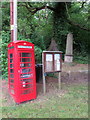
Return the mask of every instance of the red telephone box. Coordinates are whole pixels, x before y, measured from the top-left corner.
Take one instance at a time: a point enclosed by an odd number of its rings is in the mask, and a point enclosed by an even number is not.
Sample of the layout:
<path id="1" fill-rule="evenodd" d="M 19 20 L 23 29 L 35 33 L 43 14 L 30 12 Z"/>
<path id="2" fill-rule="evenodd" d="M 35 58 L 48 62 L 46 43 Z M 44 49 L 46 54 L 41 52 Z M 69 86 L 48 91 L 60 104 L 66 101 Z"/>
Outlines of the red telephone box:
<path id="1" fill-rule="evenodd" d="M 16 103 L 20 103 L 28 100 L 35 99 L 36 97 L 36 81 L 35 66 L 34 49 L 34 44 L 30 43 L 30 42 L 18 40 L 18 41 L 11 42 L 8 46 L 8 74 L 9 88 L 9 92 L 14 99 Z"/>

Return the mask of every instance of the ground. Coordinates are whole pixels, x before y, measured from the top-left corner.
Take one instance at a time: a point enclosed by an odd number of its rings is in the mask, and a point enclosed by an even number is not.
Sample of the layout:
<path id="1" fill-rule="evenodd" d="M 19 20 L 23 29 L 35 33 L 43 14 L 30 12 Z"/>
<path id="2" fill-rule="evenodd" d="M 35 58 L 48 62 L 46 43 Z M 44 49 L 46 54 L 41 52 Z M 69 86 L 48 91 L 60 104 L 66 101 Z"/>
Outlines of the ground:
<path id="1" fill-rule="evenodd" d="M 58 86 L 58 75 L 57 73 L 52 77 L 47 76 L 46 78 L 46 82 L 47 92 L 44 96 L 42 89 L 42 82 L 41 80 L 38 84 L 37 82 L 37 99 L 33 100 L 34 101 L 29 101 L 18 106 L 16 105 L 14 101 L 8 93 L 7 82 L 6 80 L 2 80 L 2 117 L 5 118 L 61 118 L 76 118 L 74 117 L 83 118 L 88 118 L 88 102 L 87 104 L 88 98 L 88 65 L 86 64 L 78 64 L 75 63 L 71 64 L 63 64 L 62 67 L 61 80 L 62 82 L 61 87 L 62 87 L 59 91 Z M 25 114 L 24 112 L 25 109 Z"/>

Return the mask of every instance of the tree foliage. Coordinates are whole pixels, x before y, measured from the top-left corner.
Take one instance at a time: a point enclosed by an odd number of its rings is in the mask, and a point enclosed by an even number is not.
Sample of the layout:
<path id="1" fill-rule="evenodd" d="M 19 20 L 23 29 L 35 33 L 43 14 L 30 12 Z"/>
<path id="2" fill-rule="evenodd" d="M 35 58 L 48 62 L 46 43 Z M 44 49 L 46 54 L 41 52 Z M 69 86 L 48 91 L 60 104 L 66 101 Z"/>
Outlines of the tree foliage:
<path id="1" fill-rule="evenodd" d="M 25 40 L 31 42 L 35 44 L 35 49 L 36 63 L 40 63 L 41 61 L 41 54 L 43 50 L 47 50 L 51 42 L 52 38 L 55 40 L 58 46 L 58 49 L 64 53 L 65 53 L 66 43 L 66 38 L 68 33 L 71 32 L 73 33 L 74 37 L 74 54 L 83 55 L 84 57 L 87 55 L 88 49 L 88 44 L 89 44 L 88 40 L 90 35 L 89 30 L 90 32 L 90 13 L 89 15 L 90 9 L 90 4 L 87 0 L 87 2 L 72 2 L 68 3 L 64 2 L 52 2 L 54 3 L 46 2 L 18 2 L 18 40 Z M 2 61 L 2 73 L 5 74 L 3 73 L 7 74 L 7 45 L 10 41 L 10 7 L 9 2 L 3 2 L 2 5 L 2 55 L 1 53 Z"/>

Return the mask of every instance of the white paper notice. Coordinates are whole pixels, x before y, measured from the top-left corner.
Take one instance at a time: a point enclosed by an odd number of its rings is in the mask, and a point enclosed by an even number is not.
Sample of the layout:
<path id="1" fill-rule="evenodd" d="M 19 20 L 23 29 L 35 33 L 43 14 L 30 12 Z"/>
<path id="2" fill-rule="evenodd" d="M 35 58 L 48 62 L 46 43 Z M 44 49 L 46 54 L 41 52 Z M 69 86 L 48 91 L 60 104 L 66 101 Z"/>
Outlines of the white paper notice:
<path id="1" fill-rule="evenodd" d="M 60 54 L 55 54 L 55 60 L 59 60 L 60 58 Z"/>
<path id="2" fill-rule="evenodd" d="M 52 55 L 53 54 L 46 54 L 46 61 L 52 61 L 53 60 Z"/>
<path id="3" fill-rule="evenodd" d="M 60 70 L 60 54 L 56 54 L 54 55 L 55 61 L 55 70 L 58 71 Z"/>
<path id="4" fill-rule="evenodd" d="M 57 61 L 57 71 L 60 70 L 60 63 L 61 62 Z"/>

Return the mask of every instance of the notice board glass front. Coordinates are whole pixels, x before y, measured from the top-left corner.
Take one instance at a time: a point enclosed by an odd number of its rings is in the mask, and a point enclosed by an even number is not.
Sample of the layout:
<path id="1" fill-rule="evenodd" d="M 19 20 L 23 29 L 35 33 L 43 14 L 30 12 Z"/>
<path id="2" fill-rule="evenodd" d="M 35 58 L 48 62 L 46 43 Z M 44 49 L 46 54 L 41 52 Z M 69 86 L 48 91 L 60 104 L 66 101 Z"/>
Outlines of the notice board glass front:
<path id="1" fill-rule="evenodd" d="M 61 70 L 61 66 L 62 58 L 61 60 L 62 56 L 62 52 L 57 51 L 59 52 L 53 51 L 47 51 L 43 52 L 43 58 L 44 68 L 44 72 L 60 72 Z"/>

